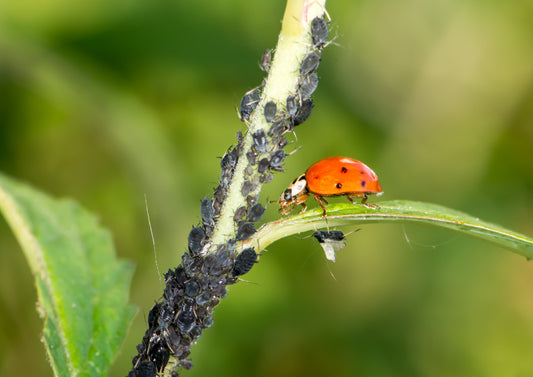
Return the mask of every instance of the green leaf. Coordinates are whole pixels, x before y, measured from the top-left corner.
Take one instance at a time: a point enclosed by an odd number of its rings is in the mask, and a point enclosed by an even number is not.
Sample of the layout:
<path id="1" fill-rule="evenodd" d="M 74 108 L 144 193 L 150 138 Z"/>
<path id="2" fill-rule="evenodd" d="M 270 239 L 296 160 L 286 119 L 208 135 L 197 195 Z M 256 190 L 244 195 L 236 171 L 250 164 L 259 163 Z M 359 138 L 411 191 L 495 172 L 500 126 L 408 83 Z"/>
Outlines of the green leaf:
<path id="1" fill-rule="evenodd" d="M 130 263 L 117 260 L 110 233 L 99 226 L 95 217 L 72 200 L 55 200 L 19 182 L 0 174 L 0 209 L 17 237 L 35 278 L 38 293 L 39 311 L 44 320 L 44 341 L 55 376 L 105 376 L 122 342 L 136 309 L 128 303 L 129 287 L 134 267 Z"/>
<path id="2" fill-rule="evenodd" d="M 426 203 L 409 201 L 388 201 L 379 203 L 379 207 L 370 208 L 363 205 L 337 204 L 327 206 L 327 219 L 322 217 L 322 210 L 318 208 L 303 213 L 266 224 L 258 230 L 251 239 L 247 240 L 243 246 L 247 247 L 255 245 L 258 251 L 263 249 L 277 240 L 292 234 L 328 227 L 378 222 L 416 222 L 449 229 L 465 235 L 491 242 L 523 256 L 529 259 L 533 259 L 533 239 L 491 223 L 486 222 L 464 213 L 438 205 Z"/>

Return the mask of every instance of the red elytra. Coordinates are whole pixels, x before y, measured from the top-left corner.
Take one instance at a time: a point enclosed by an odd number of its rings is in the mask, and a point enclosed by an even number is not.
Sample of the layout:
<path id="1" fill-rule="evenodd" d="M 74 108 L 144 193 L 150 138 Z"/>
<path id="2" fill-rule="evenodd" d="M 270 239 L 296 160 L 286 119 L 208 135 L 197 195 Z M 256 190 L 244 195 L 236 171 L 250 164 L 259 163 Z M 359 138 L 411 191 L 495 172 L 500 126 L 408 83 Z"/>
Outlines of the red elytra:
<path id="1" fill-rule="evenodd" d="M 311 193 L 323 209 L 323 216 L 326 216 L 326 210 L 324 204 L 328 204 L 324 197 L 341 196 L 345 196 L 354 204 L 352 197 L 362 197 L 361 204 L 369 206 L 366 202 L 368 194 L 382 194 L 382 189 L 378 181 L 377 175 L 365 164 L 357 160 L 347 157 L 330 157 L 317 162 L 307 169 L 305 173 L 296 178 L 282 194 L 279 201 L 280 208 L 279 209 L 282 214 L 288 214 L 298 205 L 302 205 L 301 213 L 307 209 L 305 202 L 309 197 Z"/>

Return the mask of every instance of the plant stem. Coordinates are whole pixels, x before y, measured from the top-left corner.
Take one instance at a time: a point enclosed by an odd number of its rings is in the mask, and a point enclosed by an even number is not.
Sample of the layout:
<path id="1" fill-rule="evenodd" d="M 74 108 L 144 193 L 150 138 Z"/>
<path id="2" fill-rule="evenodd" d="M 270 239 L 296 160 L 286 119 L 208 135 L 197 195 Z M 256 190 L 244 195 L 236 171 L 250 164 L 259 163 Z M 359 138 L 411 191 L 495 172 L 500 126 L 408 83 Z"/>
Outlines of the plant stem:
<path id="1" fill-rule="evenodd" d="M 300 64 L 313 48 L 310 31 L 310 19 L 323 16 L 325 9 L 325 0 L 316 1 L 310 0 L 289 0 L 286 7 L 281 30 L 273 59 L 260 101 L 251 115 L 250 120 L 247 124 L 248 131 L 244 138 L 241 152 L 219 217 L 212 236 L 210 252 L 216 251 L 216 245 L 225 243 L 230 235 L 235 233 L 234 215 L 238 208 L 247 205 L 245 196 L 240 193 L 245 179 L 244 171 L 250 165 L 244 155 L 251 150 L 253 142 L 252 134 L 260 130 L 267 132 L 269 125 L 263 115 L 265 102 L 274 101 L 278 108 L 285 110 L 287 97 L 296 93 L 300 77 Z M 250 194 L 257 197 L 261 189 L 260 183 Z M 257 163 L 253 168 L 257 174 Z"/>

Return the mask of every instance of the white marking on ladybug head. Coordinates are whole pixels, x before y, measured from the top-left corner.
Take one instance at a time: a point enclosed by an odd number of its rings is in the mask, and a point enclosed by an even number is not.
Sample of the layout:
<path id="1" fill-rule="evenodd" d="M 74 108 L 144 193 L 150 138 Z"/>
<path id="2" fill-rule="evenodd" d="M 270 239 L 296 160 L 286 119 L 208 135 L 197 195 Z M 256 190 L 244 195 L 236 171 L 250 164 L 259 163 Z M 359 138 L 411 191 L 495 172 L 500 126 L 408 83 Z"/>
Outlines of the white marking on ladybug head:
<path id="1" fill-rule="evenodd" d="M 296 179 L 289 187 L 291 191 L 292 198 L 298 197 L 299 195 L 304 194 L 307 190 L 307 183 L 305 177 L 305 175 L 302 175 Z"/>

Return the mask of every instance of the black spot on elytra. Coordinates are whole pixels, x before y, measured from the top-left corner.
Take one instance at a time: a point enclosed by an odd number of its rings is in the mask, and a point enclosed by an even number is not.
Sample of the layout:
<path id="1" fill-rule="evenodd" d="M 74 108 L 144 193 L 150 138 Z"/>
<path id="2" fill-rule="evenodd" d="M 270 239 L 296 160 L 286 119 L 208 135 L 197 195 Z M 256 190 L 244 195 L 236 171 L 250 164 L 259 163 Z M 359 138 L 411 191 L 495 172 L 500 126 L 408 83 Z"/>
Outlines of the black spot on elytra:
<path id="1" fill-rule="evenodd" d="M 347 168 L 343 166 L 341 169 L 341 173 L 347 173 L 348 169 Z"/>
<path id="2" fill-rule="evenodd" d="M 342 184 L 341 183 L 337 183 L 336 186 L 336 188 L 341 189 L 342 188 Z"/>
<path id="3" fill-rule="evenodd" d="M 361 169 L 360 174 L 365 174 L 363 170 L 362 171 Z"/>
<path id="4" fill-rule="evenodd" d="M 366 185 L 366 181 L 361 181 L 361 186 L 364 188 Z"/>

